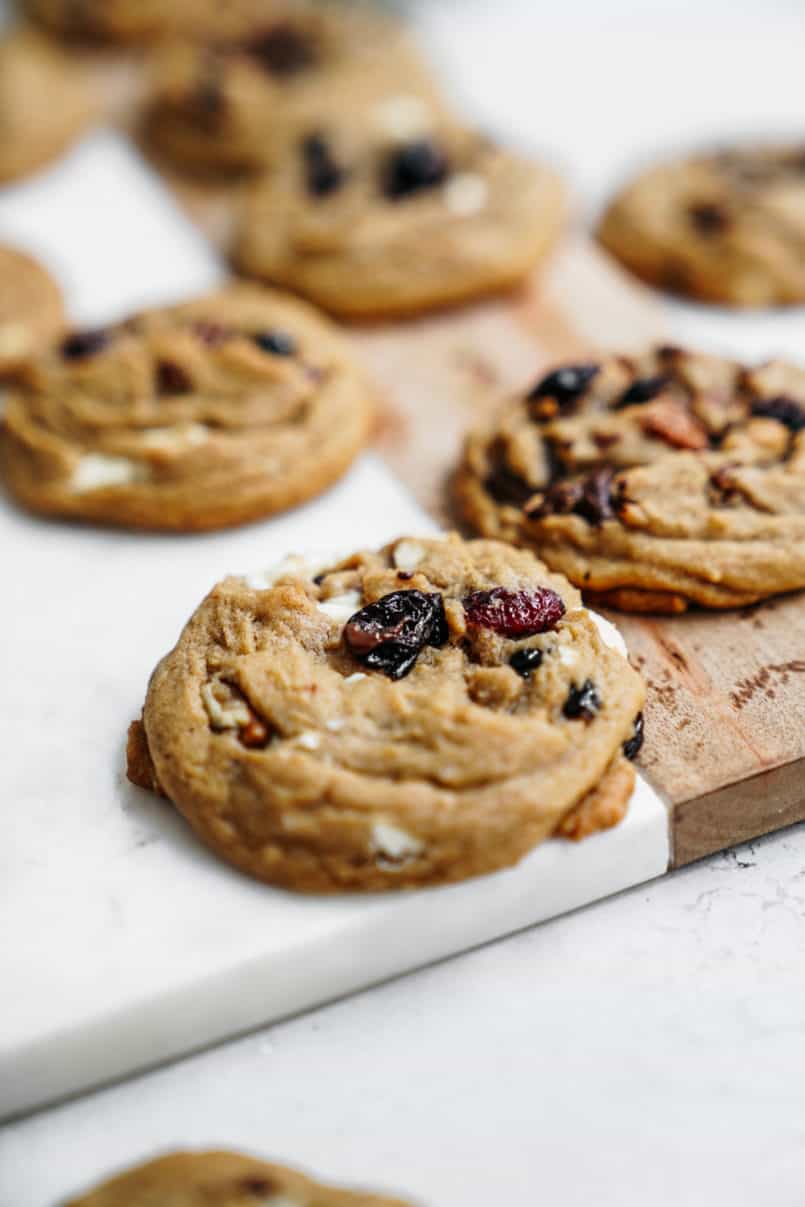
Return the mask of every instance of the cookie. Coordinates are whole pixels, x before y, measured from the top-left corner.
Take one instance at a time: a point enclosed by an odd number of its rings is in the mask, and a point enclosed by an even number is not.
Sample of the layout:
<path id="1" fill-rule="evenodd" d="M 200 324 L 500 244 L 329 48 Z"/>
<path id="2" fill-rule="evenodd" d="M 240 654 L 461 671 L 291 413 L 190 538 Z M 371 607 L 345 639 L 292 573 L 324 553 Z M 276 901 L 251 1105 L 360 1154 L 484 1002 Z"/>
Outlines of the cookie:
<path id="1" fill-rule="evenodd" d="M 292 506 L 322 491 L 343 473 L 367 439 L 372 411 L 369 387 L 340 336 L 311 307 L 257 286 L 235 284 L 199 301 L 144 314 L 107 330 L 73 332 L 59 347 L 22 370 L 20 387 L 8 393 L 4 428 L 0 432 L 0 469 L 12 494 L 33 511 L 149 529 L 204 530 L 239 524 Z"/>
<path id="2" fill-rule="evenodd" d="M 39 353 L 56 340 L 65 327 L 65 317 L 60 289 L 44 268 L 28 255 L 0 244 L 0 380 L 10 375 L 28 359 Z"/>
<path id="3" fill-rule="evenodd" d="M 169 798 L 205 843 L 221 858 L 262 881 L 301 891 L 385 890 L 457 881 L 512 865 L 552 833 L 577 838 L 621 820 L 635 777 L 624 753 L 637 753 L 644 684 L 620 652 L 607 646 L 574 588 L 526 552 L 499 542 L 401 538 L 383 549 L 334 560 L 292 557 L 263 575 L 228 578 L 209 593 L 152 676 L 141 720 L 129 732 L 128 778 Z"/>
<path id="4" fill-rule="evenodd" d="M 0 183 L 29 174 L 62 153 L 85 128 L 94 114 L 95 102 L 80 70 L 61 52 L 44 39 L 28 31 L 22 31 L 0 39 Z"/>
<path id="5" fill-rule="evenodd" d="M 298 143 L 303 133 L 331 119 L 336 111 L 347 121 L 373 107 L 402 114 L 400 120 L 416 121 L 422 106 L 439 106 L 436 88 L 412 44 L 397 23 L 359 5 L 277 4 L 248 34 L 234 41 L 203 45 L 187 43 L 166 47 L 156 59 L 151 87 L 152 98 L 146 122 L 149 141 L 175 162 L 186 167 L 231 170 L 252 170 L 273 166 Z"/>
<path id="6" fill-rule="evenodd" d="M 426 125 L 409 133 L 408 115 L 392 110 L 350 126 L 309 132 L 283 166 L 256 187 L 244 213 L 234 259 L 244 272 L 288 286 L 336 314 L 351 318 L 403 315 L 461 302 L 514 285 L 523 279 L 556 239 L 564 218 L 564 191 L 558 178 L 551 170 L 503 150 L 479 134 L 427 117 Z"/>
<path id="7" fill-rule="evenodd" d="M 754 307 L 805 302 L 805 260 L 801 252 L 805 231 L 805 146 L 747 148 L 700 155 L 654 167 L 637 178 L 609 206 L 598 229 L 598 240 L 627 268 L 647 282 L 683 296 L 739 307 Z"/>
<path id="8" fill-rule="evenodd" d="M 70 1201 L 64 1207 L 407 1207 L 403 1200 L 368 1193 L 325 1186 L 292 1169 L 229 1151 L 177 1152 L 163 1156 L 124 1172 L 83 1195 Z"/>
<path id="9" fill-rule="evenodd" d="M 805 586 L 805 370 L 776 362 L 753 368 L 671 347 L 660 347 L 640 357 L 615 356 L 556 368 L 469 436 L 455 485 L 462 513 L 476 531 L 527 546 L 595 599 L 631 611 L 679 612 L 694 604 L 711 609 L 740 606 Z"/>

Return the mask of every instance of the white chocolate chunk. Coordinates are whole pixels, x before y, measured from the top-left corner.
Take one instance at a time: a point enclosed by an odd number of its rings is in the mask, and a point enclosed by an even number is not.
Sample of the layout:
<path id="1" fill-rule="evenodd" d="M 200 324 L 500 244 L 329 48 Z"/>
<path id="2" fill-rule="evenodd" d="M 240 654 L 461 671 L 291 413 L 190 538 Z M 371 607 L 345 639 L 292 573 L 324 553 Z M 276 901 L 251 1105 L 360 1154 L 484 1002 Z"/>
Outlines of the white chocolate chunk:
<path id="1" fill-rule="evenodd" d="M 395 863 L 399 863 L 414 857 L 424 849 L 424 844 L 417 838 L 406 831 L 390 823 L 380 820 L 373 823 L 371 837 L 372 850 L 380 856 Z"/>
<path id="2" fill-rule="evenodd" d="M 321 743 L 321 736 L 314 731 L 304 731 L 294 739 L 298 745 L 305 749 L 312 751 L 317 750 Z"/>
<path id="3" fill-rule="evenodd" d="M 355 672 L 344 679 L 344 684 L 353 684 L 369 677 L 365 673 L 359 672 Z"/>
<path id="4" fill-rule="evenodd" d="M 145 479 L 148 475 L 145 467 L 130 459 L 125 457 L 91 453 L 81 457 L 70 479 L 70 488 L 77 493 L 87 492 L 107 487 L 131 484 Z"/>
<path id="5" fill-rule="evenodd" d="M 209 430 L 206 425 L 197 423 L 191 423 L 174 427 L 153 428 L 144 431 L 142 435 L 142 443 L 147 448 L 168 451 L 180 451 L 206 443 L 209 437 Z"/>
<path id="6" fill-rule="evenodd" d="M 236 729 L 248 724 L 251 719 L 250 712 L 244 701 L 234 697 L 228 705 L 222 705 L 215 695 L 214 691 L 216 683 L 205 683 L 201 689 L 202 701 L 213 729 L 220 730 Z"/>
<path id="7" fill-rule="evenodd" d="M 450 213 L 458 217 L 467 217 L 479 214 L 486 206 L 489 192 L 486 180 L 477 173 L 458 173 L 450 177 L 444 186 L 443 194 L 445 203 Z"/>
<path id="8" fill-rule="evenodd" d="M 256 590 L 268 589 L 284 578 L 295 577 L 308 580 L 313 578 L 320 573 L 341 560 L 339 555 L 330 553 L 317 556 L 313 554 L 308 555 L 294 554 L 288 555 L 279 562 L 262 571 L 246 575 L 245 580 L 248 586 Z"/>
<path id="9" fill-rule="evenodd" d="M 354 613 L 360 609 L 361 603 L 361 596 L 359 592 L 352 590 L 317 604 L 318 608 L 333 620 L 343 623 L 349 620 Z"/>
<path id="10" fill-rule="evenodd" d="M 332 732 L 340 732 L 344 727 L 346 723 L 343 718 L 331 718 L 325 722 L 326 728 Z"/>
<path id="11" fill-rule="evenodd" d="M 421 98 L 408 94 L 395 94 L 376 105 L 372 112 L 373 123 L 378 133 L 396 142 L 404 142 L 425 134 L 431 124 L 431 113 L 429 107 Z"/>
<path id="12" fill-rule="evenodd" d="M 427 555 L 427 550 L 422 544 L 415 540 L 405 538 L 397 543 L 393 552 L 393 559 L 394 565 L 398 570 L 409 573 L 415 570 Z"/>
<path id="13" fill-rule="evenodd" d="M 579 660 L 579 656 L 578 651 L 567 645 L 560 645 L 558 648 L 558 657 L 561 663 L 566 666 L 571 667 L 575 666 Z"/>

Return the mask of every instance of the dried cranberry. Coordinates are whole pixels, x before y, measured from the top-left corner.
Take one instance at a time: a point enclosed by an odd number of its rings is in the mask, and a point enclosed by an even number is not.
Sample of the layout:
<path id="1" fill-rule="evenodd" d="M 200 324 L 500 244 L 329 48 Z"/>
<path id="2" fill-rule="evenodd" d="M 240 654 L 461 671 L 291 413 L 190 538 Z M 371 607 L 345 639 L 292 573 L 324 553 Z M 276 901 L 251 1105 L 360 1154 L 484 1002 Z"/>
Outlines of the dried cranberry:
<path id="1" fill-rule="evenodd" d="M 351 617 L 344 628 L 344 641 L 349 650 L 364 666 L 381 671 L 393 680 L 401 679 L 412 670 L 422 649 L 426 646 L 442 647 L 449 637 L 442 596 L 438 593 L 428 594 L 415 590 L 402 590 L 387 595 L 363 608 Z"/>
<path id="2" fill-rule="evenodd" d="M 191 392 L 193 384 L 186 370 L 176 363 L 166 360 L 160 360 L 156 368 L 157 390 L 160 395 L 179 395 Z"/>
<path id="3" fill-rule="evenodd" d="M 502 588 L 474 592 L 462 601 L 468 627 L 487 628 L 507 638 L 518 639 L 535 635 L 553 628 L 565 613 L 565 606 L 560 596 L 549 588 L 537 588 L 533 590 L 510 591 Z"/>
<path id="4" fill-rule="evenodd" d="M 698 232 L 704 236 L 711 236 L 723 233 L 730 226 L 730 216 L 724 207 L 714 202 L 700 202 L 691 204 L 688 208 L 689 217 L 692 224 Z"/>
<path id="5" fill-rule="evenodd" d="M 598 364 L 590 362 L 574 365 L 563 366 L 542 378 L 532 389 L 527 396 L 527 402 L 537 402 L 542 399 L 550 399 L 555 402 L 560 413 L 571 409 L 598 373 L 600 368 Z M 535 416 L 539 418 L 550 417 L 550 411 L 543 413 L 539 408 Z"/>
<path id="6" fill-rule="evenodd" d="M 631 386 L 627 388 L 614 405 L 614 409 L 637 404 L 642 404 L 650 401 L 662 392 L 670 379 L 665 375 L 636 379 Z"/>
<path id="7" fill-rule="evenodd" d="M 771 418 L 786 426 L 790 431 L 795 433 L 805 428 L 805 408 L 794 400 L 783 396 L 779 396 L 771 399 L 758 399 L 753 402 L 751 410 L 753 416 Z"/>
<path id="8" fill-rule="evenodd" d="M 319 134 L 312 134 L 303 141 L 302 150 L 305 163 L 306 186 L 310 195 L 316 197 L 327 196 L 341 188 L 345 178 L 345 172 L 335 160 L 325 139 Z"/>
<path id="9" fill-rule="evenodd" d="M 509 665 L 524 679 L 528 679 L 533 671 L 539 667 L 543 659 L 542 650 L 532 647 L 528 647 L 516 651 L 509 659 Z"/>
<path id="10" fill-rule="evenodd" d="M 78 360 L 90 358 L 104 349 L 109 343 L 110 336 L 104 329 L 96 329 L 73 333 L 64 340 L 61 346 L 61 352 L 63 357 L 68 360 Z"/>
<path id="11" fill-rule="evenodd" d="M 601 709 L 601 700 L 592 680 L 586 679 L 580 687 L 573 685 L 569 692 L 563 708 L 563 715 L 569 719 L 577 719 L 592 720 Z"/>
<path id="12" fill-rule="evenodd" d="M 291 75 L 312 67 L 318 60 L 317 47 L 310 37 L 289 23 L 279 23 L 269 30 L 251 40 L 246 47 L 247 53 L 259 61 L 261 67 L 276 75 Z"/>
<path id="13" fill-rule="evenodd" d="M 637 756 L 643 745 L 644 739 L 644 717 L 642 712 L 635 717 L 632 737 L 623 744 L 623 753 L 626 758 L 633 761 Z"/>
<path id="14" fill-rule="evenodd" d="M 391 199 L 397 199 L 421 190 L 437 186 L 444 181 L 448 173 L 448 160 L 442 149 L 428 139 L 421 139 L 407 144 L 396 150 L 388 160 L 384 168 L 383 187 L 384 194 Z"/>
<path id="15" fill-rule="evenodd" d="M 258 333 L 254 337 L 254 341 L 262 351 L 275 356 L 293 356 L 296 351 L 296 342 L 290 335 L 283 331 L 275 329 Z"/>

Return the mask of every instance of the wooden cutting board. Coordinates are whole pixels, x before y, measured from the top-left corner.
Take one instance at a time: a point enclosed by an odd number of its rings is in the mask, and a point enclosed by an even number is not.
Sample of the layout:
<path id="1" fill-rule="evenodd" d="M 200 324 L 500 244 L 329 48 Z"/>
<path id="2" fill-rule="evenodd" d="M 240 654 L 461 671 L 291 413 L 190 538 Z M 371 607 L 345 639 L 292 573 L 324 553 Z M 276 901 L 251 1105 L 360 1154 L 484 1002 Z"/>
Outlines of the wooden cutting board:
<path id="1" fill-rule="evenodd" d="M 674 866 L 684 865 L 712 852 L 805 819 L 805 595 L 793 595 L 739 611 L 668 618 L 609 613 L 624 634 L 632 659 L 648 682 L 647 739 L 640 762 L 668 806 Z M 443 524 L 452 524 L 447 485 L 465 429 L 507 392 L 534 379 L 550 362 L 607 348 L 627 351 L 673 334 L 671 316 L 658 297 L 622 274 L 580 229 L 570 234 L 544 270 L 519 293 L 444 314 L 401 323 L 349 328 L 382 391 L 385 403 L 376 435 L 376 447 L 420 502 Z M 235 230 L 242 190 L 184 178 L 157 163 L 182 205 L 223 252 Z M 142 72 L 136 60 L 93 55 L 86 62 L 102 86 L 109 114 L 131 132 L 137 127 L 132 117 L 142 87 Z"/>

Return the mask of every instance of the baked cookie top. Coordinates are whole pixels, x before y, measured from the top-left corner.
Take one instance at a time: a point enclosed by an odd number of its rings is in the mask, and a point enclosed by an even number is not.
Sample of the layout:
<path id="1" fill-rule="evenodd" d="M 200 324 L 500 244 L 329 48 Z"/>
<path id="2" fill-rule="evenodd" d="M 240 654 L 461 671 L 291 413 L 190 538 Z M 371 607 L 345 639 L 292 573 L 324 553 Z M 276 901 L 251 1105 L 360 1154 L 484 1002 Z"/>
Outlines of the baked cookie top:
<path id="1" fill-rule="evenodd" d="M 109 1180 L 88 1193 L 70 1201 L 64 1207 L 407 1207 L 402 1200 L 365 1192 L 325 1186 L 294 1170 L 234 1152 L 174 1152 L 133 1168 Z"/>
<path id="2" fill-rule="evenodd" d="M 81 72 L 69 58 L 45 39 L 29 31 L 19 31 L 0 39 L 0 183 L 25 175 L 56 157 L 77 137 L 93 116 L 95 103 Z"/>
<path id="3" fill-rule="evenodd" d="M 211 40 L 246 37 L 265 20 L 267 8 L 273 13 L 281 4 L 284 9 L 292 8 L 293 0 L 202 0 L 71 0 L 22 0 L 29 13 L 51 29 L 69 37 L 115 41 L 129 43 L 174 37 L 197 39 L 202 42 Z"/>
<path id="4" fill-rule="evenodd" d="M 0 245 L 0 379 L 7 376 L 22 365 L 27 359 L 41 352 L 56 339 L 65 326 L 65 317 L 61 292 L 57 284 L 37 261 L 16 249 Z"/>
<path id="5" fill-rule="evenodd" d="M 247 32 L 232 40 L 202 45 L 189 43 L 167 46 L 155 57 L 147 128 L 151 141 L 173 159 L 188 166 L 246 170 L 275 165 L 304 135 L 339 112 L 345 122 L 359 121 L 368 108 L 398 110 L 404 115 L 420 106 L 441 107 L 437 89 L 408 36 L 397 23 L 364 5 L 321 3 L 279 3 Z"/>
<path id="6" fill-rule="evenodd" d="M 412 313 L 465 300 L 511 285 L 522 279 L 558 236 L 564 216 L 564 189 L 553 171 L 505 151 L 478 134 L 418 113 L 409 103 L 397 109 L 393 99 L 386 110 L 351 128 L 311 130 L 280 169 L 257 185 L 247 206 L 235 257 L 244 272 L 289 286 L 336 314 L 358 317 Z"/>
<path id="7" fill-rule="evenodd" d="M 13 495 L 34 510 L 131 526 L 185 530 L 216 528 L 241 523 L 291 506 L 321 491 L 343 472 L 367 438 L 371 414 L 370 389 L 344 343 L 328 322 L 302 303 L 256 286 L 236 284 L 189 304 L 148 312 L 106 330 L 75 332 L 50 353 L 23 369 L 20 386 L 9 393 L 0 443 L 0 466 Z"/>
<path id="8" fill-rule="evenodd" d="M 659 347 L 639 357 L 617 356 L 556 368 L 469 437 L 455 483 L 463 513 L 477 531 L 535 548 L 544 560 L 594 596 L 627 610 L 682 611 L 691 603 L 713 608 L 743 605 L 805 584 L 805 370 L 777 362 L 753 368 L 671 347 Z"/>
<path id="9" fill-rule="evenodd" d="M 575 838 L 621 820 L 633 786 L 634 772 L 624 757 L 639 747 L 644 684 L 619 651 L 606 646 L 574 588 L 525 551 L 494 542 L 451 538 L 402 538 L 382 549 L 337 560 L 292 558 L 262 576 L 228 578 L 209 594 L 152 676 L 142 717 L 129 731 L 129 779 L 166 794 L 215 853 L 258 879 L 303 891 L 383 890 L 460 880 L 511 865 L 556 830 Z"/>
<path id="10" fill-rule="evenodd" d="M 653 167 L 638 177 L 611 203 L 598 228 L 598 238 L 609 251 L 639 277 L 670 291 L 707 301 L 737 306 L 767 306 L 805 301 L 805 259 L 801 253 L 805 234 L 805 146 L 740 148 L 696 156 Z"/>

